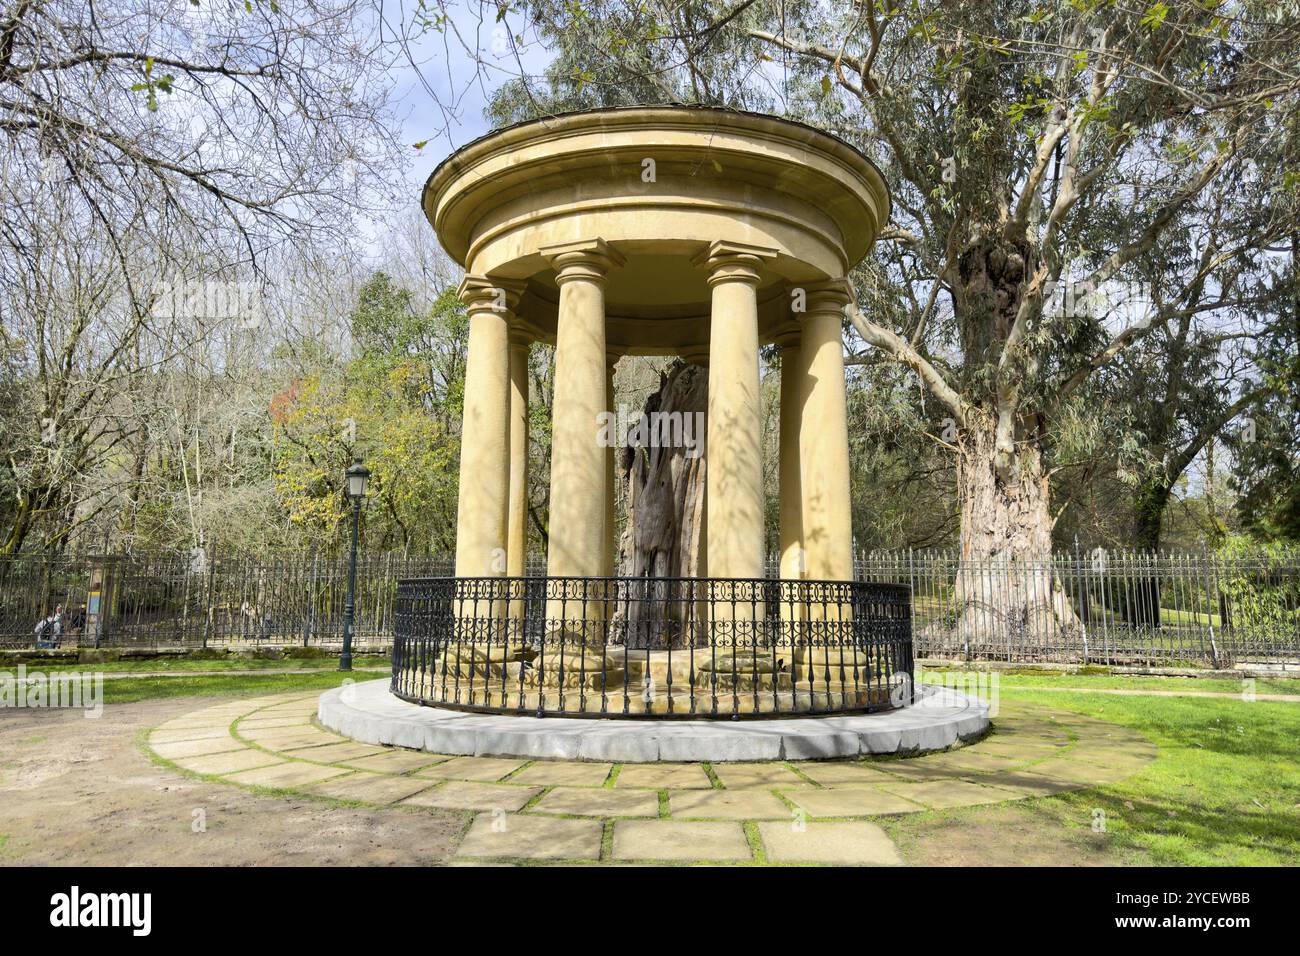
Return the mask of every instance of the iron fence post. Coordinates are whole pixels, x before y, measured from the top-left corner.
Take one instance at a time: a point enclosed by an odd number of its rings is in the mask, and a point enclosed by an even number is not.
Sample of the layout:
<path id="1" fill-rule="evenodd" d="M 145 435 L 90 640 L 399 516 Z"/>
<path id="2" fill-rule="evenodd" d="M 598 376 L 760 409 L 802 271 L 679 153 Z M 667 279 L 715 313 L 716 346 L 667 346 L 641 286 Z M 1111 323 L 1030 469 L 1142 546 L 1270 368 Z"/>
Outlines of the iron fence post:
<path id="1" fill-rule="evenodd" d="M 1218 589 L 1214 585 L 1212 578 L 1212 571 L 1205 537 L 1201 537 L 1201 547 L 1206 588 L 1207 618 L 1210 639 L 1211 661 L 1215 670 L 1219 670 L 1219 658 L 1216 633 L 1213 621 L 1214 613 L 1218 603 L 1217 596 Z"/>

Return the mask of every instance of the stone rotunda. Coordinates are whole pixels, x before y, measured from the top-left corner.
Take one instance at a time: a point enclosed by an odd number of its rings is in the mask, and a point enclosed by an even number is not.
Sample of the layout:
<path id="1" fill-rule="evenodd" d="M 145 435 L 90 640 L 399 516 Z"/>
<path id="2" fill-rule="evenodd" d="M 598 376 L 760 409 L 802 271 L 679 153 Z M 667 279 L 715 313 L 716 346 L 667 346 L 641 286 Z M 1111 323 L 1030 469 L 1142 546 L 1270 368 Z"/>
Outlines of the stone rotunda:
<path id="1" fill-rule="evenodd" d="M 595 442 L 599 414 L 611 407 L 613 364 L 623 355 L 674 355 L 709 367 L 706 572 L 716 578 L 761 578 L 765 570 L 758 349 L 772 343 L 782 349 L 781 493 L 782 576 L 845 581 L 852 579 L 848 452 L 841 333 L 850 269 L 864 257 L 890 210 L 887 189 L 876 167 L 848 144 L 811 128 L 763 115 L 680 107 L 629 109 L 574 114 L 512 127 L 469 144 L 437 168 L 424 188 L 424 209 L 440 241 L 467 273 L 460 292 L 471 317 L 455 566 L 457 576 L 522 575 L 524 566 L 526 350 L 532 340 L 555 345 L 548 575 L 599 576 L 613 573 L 613 450 Z"/>
<path id="2" fill-rule="evenodd" d="M 399 582 L 391 681 L 329 691 L 320 700 L 321 723 L 363 740 L 457 753 L 637 760 L 794 759 L 940 747 L 987 728 L 987 708 L 950 692 L 914 687 L 909 588 L 854 580 L 842 329 L 852 293 L 847 276 L 867 252 L 889 214 L 889 196 L 880 172 L 862 153 L 825 132 L 775 117 L 709 108 L 647 107 L 567 114 L 509 127 L 474 141 L 444 161 L 426 182 L 422 206 L 441 243 L 466 272 L 460 290 L 469 322 L 454 576 Z M 707 368 L 704 514 L 698 574 L 688 577 L 629 577 L 615 574 L 615 449 L 603 424 L 613 410 L 613 366 L 627 355 L 671 355 Z M 546 573 L 526 574 L 528 348 L 535 341 L 554 346 Z M 779 574 L 766 577 L 760 349 L 770 344 L 780 352 Z"/>

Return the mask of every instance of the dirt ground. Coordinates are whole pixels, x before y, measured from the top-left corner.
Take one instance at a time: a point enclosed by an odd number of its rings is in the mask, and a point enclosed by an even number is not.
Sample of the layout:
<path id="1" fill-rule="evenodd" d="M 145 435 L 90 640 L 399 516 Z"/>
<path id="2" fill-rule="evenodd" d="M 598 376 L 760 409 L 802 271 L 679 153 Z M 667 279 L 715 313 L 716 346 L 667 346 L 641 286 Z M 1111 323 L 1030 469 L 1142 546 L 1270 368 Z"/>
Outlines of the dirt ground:
<path id="1" fill-rule="evenodd" d="M 928 819 L 894 818 L 886 822 L 887 829 L 898 844 L 907 864 L 914 866 L 962 867 L 979 866 L 1112 866 L 1121 865 L 1105 838 L 1087 830 L 1063 828 L 1031 802 L 973 808 L 948 814 L 926 815 Z"/>
<path id="2" fill-rule="evenodd" d="M 0 710 L 0 865 L 428 865 L 447 861 L 461 831 L 468 826 L 468 814 L 445 811 L 341 808 L 305 799 L 261 796 L 227 785 L 202 783 L 152 764 L 135 743 L 140 730 L 219 701 L 202 697 L 112 705 L 97 719 L 87 719 L 80 710 Z M 206 819 L 206 832 L 193 832 L 197 809 Z"/>

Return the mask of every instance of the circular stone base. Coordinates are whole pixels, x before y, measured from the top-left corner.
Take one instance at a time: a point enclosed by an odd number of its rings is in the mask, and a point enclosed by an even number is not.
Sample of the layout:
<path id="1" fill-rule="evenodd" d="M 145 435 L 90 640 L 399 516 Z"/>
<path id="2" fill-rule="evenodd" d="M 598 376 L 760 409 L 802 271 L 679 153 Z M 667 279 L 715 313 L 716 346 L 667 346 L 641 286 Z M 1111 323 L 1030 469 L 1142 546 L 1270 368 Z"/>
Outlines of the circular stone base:
<path id="1" fill-rule="evenodd" d="M 419 749 L 440 754 L 589 760 L 623 762 L 807 760 L 941 749 L 984 733 L 989 724 L 988 704 L 942 687 L 920 686 L 916 705 L 875 714 L 741 721 L 712 720 L 684 721 L 546 717 L 480 714 L 410 704 L 391 695 L 387 678 L 328 690 L 319 698 L 318 717 L 322 726 L 362 742 Z"/>

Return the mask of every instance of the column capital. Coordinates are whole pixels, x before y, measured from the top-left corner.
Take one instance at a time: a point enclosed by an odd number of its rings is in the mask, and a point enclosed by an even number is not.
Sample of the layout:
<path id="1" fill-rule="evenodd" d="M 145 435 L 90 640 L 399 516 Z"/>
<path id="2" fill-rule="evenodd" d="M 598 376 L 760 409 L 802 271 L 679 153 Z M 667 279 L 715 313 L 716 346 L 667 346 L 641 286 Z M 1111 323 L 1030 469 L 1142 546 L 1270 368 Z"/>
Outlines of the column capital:
<path id="1" fill-rule="evenodd" d="M 806 295 L 806 307 L 803 313 L 794 313 L 798 316 L 824 312 L 842 312 L 854 299 L 853 288 L 847 279 L 841 278 L 821 282 L 805 284 L 796 288 L 803 288 Z"/>
<path id="2" fill-rule="evenodd" d="M 526 287 L 525 281 L 501 279 L 466 273 L 458 288 L 457 295 L 470 311 L 491 311 L 500 313 L 513 312 Z"/>
<path id="3" fill-rule="evenodd" d="M 510 329 L 508 336 L 509 345 L 513 348 L 520 348 L 527 350 L 533 342 L 533 338 L 525 329 L 515 326 Z"/>
<path id="4" fill-rule="evenodd" d="M 688 364 L 699 366 L 707 368 L 709 365 L 709 346 L 707 343 L 702 346 L 684 349 L 679 351 L 679 357 Z"/>
<path id="5" fill-rule="evenodd" d="M 543 246 L 538 252 L 556 269 L 558 284 L 578 277 L 601 282 L 609 269 L 626 264 L 626 258 L 601 238 Z"/>
<path id="6" fill-rule="evenodd" d="M 710 275 L 708 281 L 710 285 L 720 282 L 735 281 L 749 282 L 756 285 L 760 277 L 759 269 L 764 259 L 774 259 L 777 255 L 777 249 L 717 239 L 693 258 L 692 265 L 708 268 Z"/>
<path id="7" fill-rule="evenodd" d="M 798 327 L 794 327 L 783 330 L 774 336 L 773 343 L 777 349 L 782 352 L 792 349 L 796 349 L 800 347 L 802 339 L 801 331 Z"/>

